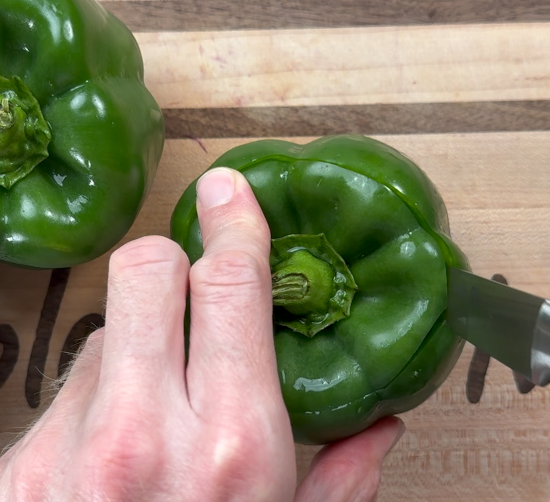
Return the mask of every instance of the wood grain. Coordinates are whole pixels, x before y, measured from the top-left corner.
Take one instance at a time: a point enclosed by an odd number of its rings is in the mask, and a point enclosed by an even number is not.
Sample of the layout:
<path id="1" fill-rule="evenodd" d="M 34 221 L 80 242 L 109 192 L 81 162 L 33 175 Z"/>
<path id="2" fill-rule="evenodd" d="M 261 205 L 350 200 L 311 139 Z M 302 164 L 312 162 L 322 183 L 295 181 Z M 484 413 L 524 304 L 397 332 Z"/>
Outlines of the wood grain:
<path id="1" fill-rule="evenodd" d="M 517 2 L 506 0 L 464 0 L 460 1 L 440 0 L 421 1 L 415 0 L 344 0 L 336 4 L 320 0 L 265 0 L 261 2 L 250 0 L 212 0 L 204 2 L 193 0 L 154 0 L 122 1 L 103 1 L 105 7 L 119 17 L 134 31 L 194 31 L 260 29 L 326 28 L 360 26 L 467 23 L 537 22 L 550 20 L 550 6 L 546 0 L 524 0 Z"/>
<path id="2" fill-rule="evenodd" d="M 169 139 L 188 138 L 228 138 L 243 137 L 318 136 L 348 133 L 359 133 L 364 135 L 475 132 L 550 130 L 550 101 L 498 101 L 496 102 L 384 104 L 360 105 L 292 107 L 210 108 L 165 109 L 166 133 Z"/>
<path id="3" fill-rule="evenodd" d="M 290 30 L 223 32 L 186 32 L 138 33 L 137 38 L 143 53 L 146 69 L 146 83 L 162 108 L 229 108 L 240 107 L 356 105 L 375 104 L 531 100 L 550 100 L 550 31 L 545 23 L 505 25 L 473 25 L 355 28 L 316 30 Z"/>

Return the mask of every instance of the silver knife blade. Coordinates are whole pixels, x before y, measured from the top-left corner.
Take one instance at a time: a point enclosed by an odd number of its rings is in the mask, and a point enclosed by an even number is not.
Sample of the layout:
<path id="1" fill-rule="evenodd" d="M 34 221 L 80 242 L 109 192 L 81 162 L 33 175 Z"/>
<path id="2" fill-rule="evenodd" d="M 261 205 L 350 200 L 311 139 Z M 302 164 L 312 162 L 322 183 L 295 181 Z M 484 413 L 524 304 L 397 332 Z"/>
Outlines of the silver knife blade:
<path id="1" fill-rule="evenodd" d="M 457 334 L 512 369 L 520 373 L 537 385 L 543 386 L 550 383 L 550 301 L 453 267 L 448 267 L 448 296 L 446 318 L 448 324 Z"/>

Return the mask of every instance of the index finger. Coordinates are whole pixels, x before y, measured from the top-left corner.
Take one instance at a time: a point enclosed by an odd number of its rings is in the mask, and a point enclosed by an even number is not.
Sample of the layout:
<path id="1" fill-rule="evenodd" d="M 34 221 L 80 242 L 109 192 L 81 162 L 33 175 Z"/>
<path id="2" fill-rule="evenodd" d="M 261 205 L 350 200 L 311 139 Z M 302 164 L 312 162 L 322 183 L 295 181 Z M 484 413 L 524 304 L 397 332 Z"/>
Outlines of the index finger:
<path id="1" fill-rule="evenodd" d="M 110 260 L 105 332 L 98 392 L 109 404 L 122 404 L 121 394 L 125 399 L 143 396 L 156 395 L 161 382 L 173 385 L 177 391 L 184 392 L 184 362 L 183 322 L 189 262 L 186 255 L 173 241 L 159 236 L 148 236 L 128 243 L 113 253 Z"/>
<path id="2" fill-rule="evenodd" d="M 187 374 L 190 402 L 194 409 L 204 411 L 222 407 L 242 410 L 243 401 L 276 400 L 276 405 L 282 407 L 273 340 L 271 278 L 269 264 L 270 232 L 262 212 L 247 181 L 239 172 L 223 168 L 210 171 L 200 180 L 197 187 L 198 197 L 197 208 L 204 246 L 204 256 L 193 265 L 190 272 L 191 312 L 191 325 L 189 359 Z"/>

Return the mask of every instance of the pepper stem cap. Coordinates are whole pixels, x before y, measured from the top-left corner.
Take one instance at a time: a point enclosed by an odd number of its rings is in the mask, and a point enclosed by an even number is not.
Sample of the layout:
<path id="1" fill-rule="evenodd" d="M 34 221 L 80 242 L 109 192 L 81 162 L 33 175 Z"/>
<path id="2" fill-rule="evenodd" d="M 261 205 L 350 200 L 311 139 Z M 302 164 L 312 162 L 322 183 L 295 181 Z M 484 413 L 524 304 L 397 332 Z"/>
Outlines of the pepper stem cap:
<path id="1" fill-rule="evenodd" d="M 311 338 L 320 331 L 337 321 L 349 316 L 353 297 L 357 289 L 354 278 L 345 262 L 329 243 L 324 234 L 314 235 L 294 234 L 278 239 L 273 239 L 270 260 L 272 275 L 272 288 L 275 323 L 289 328 Z"/>
<path id="2" fill-rule="evenodd" d="M 28 88 L 18 76 L 7 78 L 0 76 L 0 186 L 9 189 L 18 181 L 29 174 L 34 168 L 48 156 L 48 145 L 52 138 L 51 130 L 42 113 L 39 103 Z"/>

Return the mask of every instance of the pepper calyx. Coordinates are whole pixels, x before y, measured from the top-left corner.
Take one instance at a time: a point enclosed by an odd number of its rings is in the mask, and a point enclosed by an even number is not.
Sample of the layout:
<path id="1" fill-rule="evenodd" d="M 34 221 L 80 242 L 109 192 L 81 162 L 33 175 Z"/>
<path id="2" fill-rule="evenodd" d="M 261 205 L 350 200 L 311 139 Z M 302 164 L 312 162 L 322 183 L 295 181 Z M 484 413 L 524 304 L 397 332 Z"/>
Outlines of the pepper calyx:
<path id="1" fill-rule="evenodd" d="M 323 234 L 314 235 L 292 234 L 279 239 L 272 239 L 270 262 L 272 274 L 272 289 L 274 309 L 274 322 L 291 329 L 308 337 L 312 337 L 325 328 L 349 315 L 353 298 L 357 288 L 354 278 L 345 262 L 335 250 Z"/>
<path id="2" fill-rule="evenodd" d="M 52 138 L 51 130 L 41 111 L 40 105 L 29 89 L 18 76 L 7 78 L 0 76 L 0 186 L 9 189 L 17 182 L 28 174 L 41 162 L 48 156 L 48 145 Z"/>

